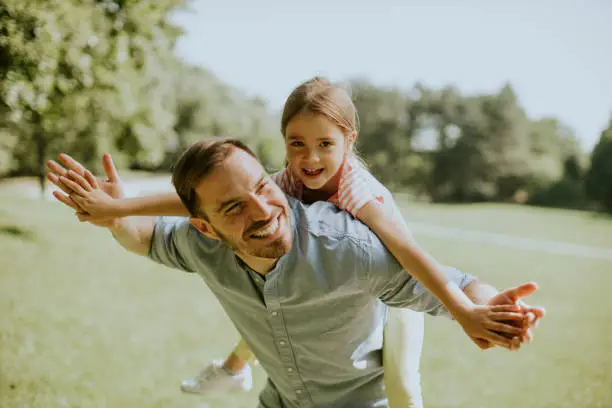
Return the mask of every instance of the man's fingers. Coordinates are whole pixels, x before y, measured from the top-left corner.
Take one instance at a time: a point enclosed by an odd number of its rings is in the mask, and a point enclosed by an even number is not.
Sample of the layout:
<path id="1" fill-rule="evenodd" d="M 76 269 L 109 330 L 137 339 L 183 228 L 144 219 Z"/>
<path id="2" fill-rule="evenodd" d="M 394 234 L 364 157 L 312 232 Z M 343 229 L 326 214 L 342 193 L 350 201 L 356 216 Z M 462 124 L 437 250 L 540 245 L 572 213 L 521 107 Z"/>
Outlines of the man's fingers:
<path id="1" fill-rule="evenodd" d="M 533 321 L 533 326 L 534 328 L 538 328 L 540 320 L 539 316 L 538 318 L 537 316 L 534 322 Z"/>
<path id="2" fill-rule="evenodd" d="M 87 192 L 77 183 L 70 179 L 66 177 L 62 176 L 60 179 L 61 183 L 62 183 L 72 190 L 72 192 L 85 196 Z"/>
<path id="3" fill-rule="evenodd" d="M 529 329 L 521 335 L 521 342 L 525 344 L 528 344 L 532 342 L 533 340 L 533 334 L 532 329 Z"/>
<path id="4" fill-rule="evenodd" d="M 77 211 L 76 215 L 80 222 L 87 222 L 92 220 L 92 217 L 88 214 L 84 212 L 80 211 Z"/>
<path id="5" fill-rule="evenodd" d="M 67 172 L 67 170 L 61 165 L 53 160 L 48 160 L 46 163 L 47 167 L 58 176 L 65 176 Z"/>
<path id="6" fill-rule="evenodd" d="M 536 307 L 526 306 L 525 309 L 525 311 L 532 313 L 535 317 L 537 319 L 544 317 L 546 313 L 545 309 L 542 307 Z"/>
<path id="7" fill-rule="evenodd" d="M 83 166 L 77 161 L 70 156 L 64 153 L 63 153 L 59 155 L 60 162 L 61 160 L 67 168 L 74 171 L 80 175 L 84 175 L 85 171 L 85 167 Z"/>
<path id="8" fill-rule="evenodd" d="M 494 346 L 489 342 L 485 340 L 477 338 L 472 338 L 472 339 L 480 349 L 485 350 L 490 348 Z"/>
<path id="9" fill-rule="evenodd" d="M 74 181 L 78 184 L 86 191 L 92 191 L 93 188 L 87 180 L 82 176 L 71 170 L 69 170 L 68 173 L 67 177 Z"/>
<path id="10" fill-rule="evenodd" d="M 97 180 L 89 170 L 86 170 L 85 173 L 85 178 L 90 185 L 95 189 L 98 189 L 99 187 Z"/>
<path id="11" fill-rule="evenodd" d="M 78 211 L 81 209 L 73 202 L 73 201 L 70 197 L 55 190 L 52 194 L 57 200 L 74 209 Z"/>
<path id="12" fill-rule="evenodd" d="M 535 282 L 530 282 L 518 286 L 514 288 L 506 290 L 507 294 L 513 302 L 518 302 L 522 298 L 526 297 L 532 294 L 536 291 L 538 287 Z"/>
<path id="13" fill-rule="evenodd" d="M 518 351 L 521 345 L 521 339 L 518 337 L 514 337 L 511 341 L 511 346 L 510 350 L 513 351 Z"/>
<path id="14" fill-rule="evenodd" d="M 104 154 L 103 157 L 103 167 L 108 179 L 110 182 L 114 182 L 119 181 L 120 178 L 110 154 Z"/>
<path id="15" fill-rule="evenodd" d="M 62 183 L 57 175 L 53 173 L 48 173 L 47 175 L 47 179 L 63 191 L 68 194 L 72 193 L 72 190 L 70 189 Z"/>

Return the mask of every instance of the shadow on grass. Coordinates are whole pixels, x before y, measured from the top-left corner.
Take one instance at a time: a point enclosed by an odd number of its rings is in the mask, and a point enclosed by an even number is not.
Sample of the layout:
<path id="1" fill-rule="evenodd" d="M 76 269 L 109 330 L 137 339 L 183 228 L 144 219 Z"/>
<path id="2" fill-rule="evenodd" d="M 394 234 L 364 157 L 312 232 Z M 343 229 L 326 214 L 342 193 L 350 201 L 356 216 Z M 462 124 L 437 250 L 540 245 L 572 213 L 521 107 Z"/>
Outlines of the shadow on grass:
<path id="1" fill-rule="evenodd" d="M 30 230 L 14 225 L 0 225 L 0 235 L 6 235 L 27 240 L 31 241 L 36 238 L 35 233 Z"/>

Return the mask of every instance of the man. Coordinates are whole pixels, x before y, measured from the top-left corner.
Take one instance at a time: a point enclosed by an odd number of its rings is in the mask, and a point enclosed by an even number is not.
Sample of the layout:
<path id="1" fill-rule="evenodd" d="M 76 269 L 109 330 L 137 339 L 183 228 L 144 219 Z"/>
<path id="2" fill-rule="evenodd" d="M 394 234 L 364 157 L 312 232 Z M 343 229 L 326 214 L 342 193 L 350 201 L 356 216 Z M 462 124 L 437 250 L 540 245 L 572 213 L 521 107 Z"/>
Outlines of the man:
<path id="1" fill-rule="evenodd" d="M 180 158 L 173 173 L 173 184 L 192 217 L 188 220 L 141 218 L 94 220 L 80 212 L 78 218 L 108 228 L 119 243 L 129 250 L 171 267 L 199 274 L 210 288 L 269 376 L 268 383 L 260 395 L 260 407 L 387 407 L 381 362 L 382 334 L 387 305 L 410 308 L 434 315 L 447 315 L 440 302 L 407 274 L 368 228 L 331 204 L 322 202 L 307 206 L 284 195 L 270 179 L 251 151 L 239 141 L 229 139 L 196 143 Z M 455 269 L 447 268 L 447 274 L 474 302 L 500 305 L 492 313 L 499 323 L 493 328 L 507 337 L 500 336 L 499 345 L 509 348 L 516 347 L 516 337 L 530 341 L 530 328 L 522 324 L 526 311 L 542 316 L 541 309 L 513 306 L 520 298 L 533 292 L 536 286 L 528 284 L 498 294 L 496 290 Z M 89 194 L 105 194 L 91 174 L 76 162 L 64 157 L 70 173 L 54 162 L 49 166 L 55 172 L 48 177 L 68 194 L 54 193 L 57 198 L 78 211 L 80 202 Z M 101 186 L 110 196 L 121 197 L 120 180 L 108 155 L 103 161 L 109 181 Z M 500 321 L 515 321 L 515 326 Z"/>

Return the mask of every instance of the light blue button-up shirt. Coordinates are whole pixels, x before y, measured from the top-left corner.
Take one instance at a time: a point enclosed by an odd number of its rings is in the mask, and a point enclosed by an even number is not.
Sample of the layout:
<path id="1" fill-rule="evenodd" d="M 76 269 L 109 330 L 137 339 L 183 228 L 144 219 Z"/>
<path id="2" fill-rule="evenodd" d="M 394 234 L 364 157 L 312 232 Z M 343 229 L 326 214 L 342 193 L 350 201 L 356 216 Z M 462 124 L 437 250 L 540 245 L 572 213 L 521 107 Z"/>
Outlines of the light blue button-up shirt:
<path id="1" fill-rule="evenodd" d="M 260 408 L 308 408 L 312 407 L 357 408 L 388 407 L 383 385 L 382 338 L 387 306 L 404 307 L 434 315 L 449 315 L 441 303 L 403 269 L 370 229 L 347 213 L 326 202 L 318 202 L 309 206 L 289 197 L 291 221 L 294 234 L 292 248 L 265 277 L 252 271 L 225 245 L 200 233 L 185 219 L 159 218 L 156 224 L 149 255 L 153 260 L 168 266 L 199 274 L 210 288 L 269 376 L 268 383 L 260 395 Z M 449 267 L 446 271 L 449 278 L 463 288 L 475 278 Z"/>

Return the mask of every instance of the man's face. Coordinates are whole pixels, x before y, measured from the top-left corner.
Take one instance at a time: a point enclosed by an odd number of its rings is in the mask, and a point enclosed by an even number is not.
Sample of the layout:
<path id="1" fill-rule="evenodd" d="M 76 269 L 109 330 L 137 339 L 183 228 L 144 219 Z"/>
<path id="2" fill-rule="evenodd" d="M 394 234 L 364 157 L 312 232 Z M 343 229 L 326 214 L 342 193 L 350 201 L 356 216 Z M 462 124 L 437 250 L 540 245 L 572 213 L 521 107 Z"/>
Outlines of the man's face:
<path id="1" fill-rule="evenodd" d="M 201 205 L 201 209 L 208 217 L 207 230 L 240 255 L 269 259 L 277 259 L 288 252 L 292 243 L 292 230 L 290 224 L 288 201 L 278 186 L 271 180 L 258 160 L 241 149 L 236 148 L 230 154 L 211 174 L 204 178 L 196 189 Z"/>

